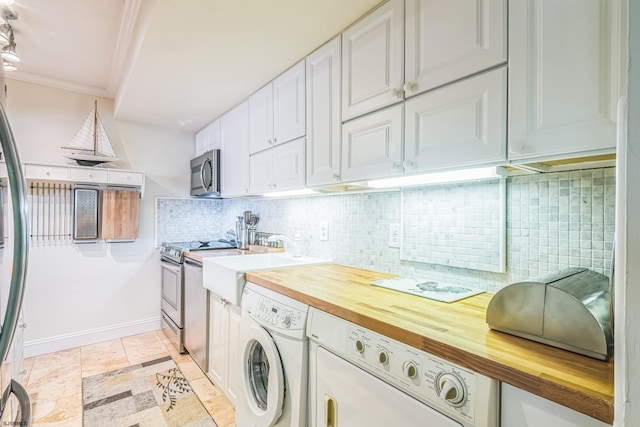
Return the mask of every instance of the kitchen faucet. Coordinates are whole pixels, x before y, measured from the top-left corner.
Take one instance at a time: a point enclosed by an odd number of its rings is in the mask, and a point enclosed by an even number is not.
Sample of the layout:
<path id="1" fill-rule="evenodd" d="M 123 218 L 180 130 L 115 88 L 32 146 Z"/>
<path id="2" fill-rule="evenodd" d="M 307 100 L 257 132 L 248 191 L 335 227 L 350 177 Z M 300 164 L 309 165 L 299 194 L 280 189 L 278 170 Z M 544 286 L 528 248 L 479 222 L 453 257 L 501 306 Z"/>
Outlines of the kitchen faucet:
<path id="1" fill-rule="evenodd" d="M 301 242 L 302 238 L 300 234 L 296 231 L 293 242 L 289 237 L 284 235 L 278 234 L 271 235 L 267 240 L 269 242 L 274 242 L 279 241 L 283 242 L 283 247 L 287 244 L 293 248 L 293 257 L 297 258 L 302 256 L 302 251 Z M 285 251 L 286 253 L 286 246 Z"/>

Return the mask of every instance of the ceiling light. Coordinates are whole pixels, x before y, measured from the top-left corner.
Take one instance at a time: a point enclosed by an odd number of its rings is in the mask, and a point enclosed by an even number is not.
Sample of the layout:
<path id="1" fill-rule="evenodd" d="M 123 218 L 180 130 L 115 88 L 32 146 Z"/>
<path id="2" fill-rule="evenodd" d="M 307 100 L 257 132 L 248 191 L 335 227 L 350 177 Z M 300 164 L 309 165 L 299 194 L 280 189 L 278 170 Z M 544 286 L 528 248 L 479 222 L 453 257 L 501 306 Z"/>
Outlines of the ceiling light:
<path id="1" fill-rule="evenodd" d="M 265 197 L 279 197 L 292 196 L 307 195 L 315 193 L 316 192 L 312 189 L 308 188 L 303 189 L 273 192 L 264 194 Z"/>
<path id="2" fill-rule="evenodd" d="M 11 26 L 7 23 L 3 23 L 0 27 L 0 44 L 5 45 L 6 45 L 10 44 L 13 36 Z"/>
<path id="3" fill-rule="evenodd" d="M 9 6 L 13 4 L 14 4 L 15 0 L 0 0 L 0 6 Z"/>
<path id="4" fill-rule="evenodd" d="M 460 170 L 432 173 L 420 175 L 403 176 L 391 178 L 368 181 L 368 187 L 373 188 L 384 188 L 434 184 L 435 184 L 498 178 L 504 177 L 498 173 L 495 167 L 480 168 Z"/>
<path id="5" fill-rule="evenodd" d="M 18 62 L 20 62 L 20 58 L 18 56 L 15 51 L 15 43 L 11 43 L 10 45 L 4 46 L 0 52 L 1 57 L 6 60 L 13 63 Z"/>
<path id="6" fill-rule="evenodd" d="M 5 60 L 3 60 L 3 67 L 5 71 L 13 71 L 17 70 L 17 67 L 12 63 Z"/>

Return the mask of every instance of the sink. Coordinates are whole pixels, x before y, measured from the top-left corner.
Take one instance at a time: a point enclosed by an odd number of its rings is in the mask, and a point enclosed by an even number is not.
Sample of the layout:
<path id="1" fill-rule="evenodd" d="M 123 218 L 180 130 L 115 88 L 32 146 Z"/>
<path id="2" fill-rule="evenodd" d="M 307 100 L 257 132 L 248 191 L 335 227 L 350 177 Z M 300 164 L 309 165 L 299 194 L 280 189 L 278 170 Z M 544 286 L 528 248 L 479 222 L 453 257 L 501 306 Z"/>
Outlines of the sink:
<path id="1" fill-rule="evenodd" d="M 203 286 L 234 305 L 240 305 L 241 297 L 245 282 L 245 273 L 255 271 L 325 263 L 332 262 L 328 260 L 309 256 L 293 257 L 292 253 L 269 253 L 265 254 L 239 255 L 214 258 L 203 258 Z"/>

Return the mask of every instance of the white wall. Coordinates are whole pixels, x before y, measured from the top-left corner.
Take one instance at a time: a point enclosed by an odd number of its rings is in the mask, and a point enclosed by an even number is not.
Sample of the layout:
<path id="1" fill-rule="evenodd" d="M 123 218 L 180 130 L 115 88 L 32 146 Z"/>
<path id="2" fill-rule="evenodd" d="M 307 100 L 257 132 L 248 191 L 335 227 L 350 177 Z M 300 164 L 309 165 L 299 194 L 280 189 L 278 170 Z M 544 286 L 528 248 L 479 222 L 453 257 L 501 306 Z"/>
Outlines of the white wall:
<path id="1" fill-rule="evenodd" d="M 113 100 L 98 97 L 98 109 L 119 161 L 111 163 L 112 167 L 142 171 L 146 176 L 146 187 L 140 210 L 140 238 L 134 243 L 61 244 L 57 246 L 32 244 L 29 262 L 24 310 L 28 326 L 25 337 L 27 356 L 153 329 L 159 326 L 160 276 L 159 257 L 154 247 L 155 201 L 156 196 L 186 196 L 189 185 L 187 170 L 193 153 L 193 135 L 150 126 L 118 121 L 113 119 Z M 8 79 L 7 110 L 22 162 L 36 162 L 52 164 L 67 164 L 71 161 L 63 157 L 60 147 L 66 144 L 79 128 L 96 97 Z"/>

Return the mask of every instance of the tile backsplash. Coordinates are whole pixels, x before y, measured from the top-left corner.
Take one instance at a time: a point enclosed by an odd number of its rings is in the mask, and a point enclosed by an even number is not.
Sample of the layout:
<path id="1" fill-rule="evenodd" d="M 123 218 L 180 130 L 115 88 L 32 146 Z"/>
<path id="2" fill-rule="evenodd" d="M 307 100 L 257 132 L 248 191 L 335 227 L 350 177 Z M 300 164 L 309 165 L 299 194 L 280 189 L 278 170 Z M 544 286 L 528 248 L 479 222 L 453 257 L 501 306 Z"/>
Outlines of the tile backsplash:
<path id="1" fill-rule="evenodd" d="M 400 248 L 389 248 L 389 225 L 410 221 L 402 217 L 411 210 L 418 211 L 424 207 L 426 193 L 437 204 L 438 191 L 459 189 L 460 184 L 370 193 L 346 193 L 285 199 L 181 199 L 159 198 L 157 202 L 157 242 L 217 238 L 222 237 L 226 231 L 235 227 L 235 218 L 248 209 L 261 217 L 257 230 L 279 233 L 292 237 L 297 228 L 304 238 L 304 254 L 333 259 L 337 263 L 418 278 L 431 279 L 483 289 L 493 292 L 513 282 L 574 266 L 586 267 L 604 274 L 610 274 L 615 210 L 615 168 L 602 168 L 578 171 L 537 174 L 506 179 L 506 272 L 492 272 L 428 262 L 403 260 Z M 321 221 L 329 222 L 328 241 L 319 240 Z M 485 236 L 495 233 L 495 224 L 490 222 L 477 230 Z M 430 227 L 419 228 L 417 239 L 426 239 Z M 457 195 L 474 204 L 474 199 L 463 191 Z M 417 190 L 421 192 L 421 197 L 411 198 Z"/>

